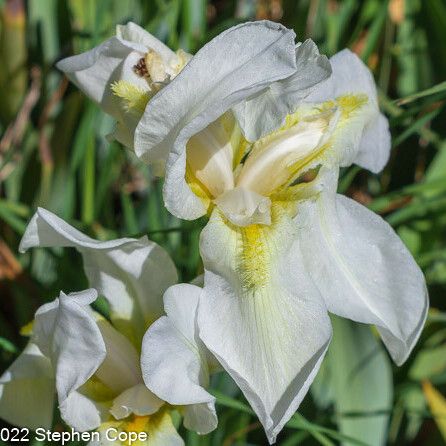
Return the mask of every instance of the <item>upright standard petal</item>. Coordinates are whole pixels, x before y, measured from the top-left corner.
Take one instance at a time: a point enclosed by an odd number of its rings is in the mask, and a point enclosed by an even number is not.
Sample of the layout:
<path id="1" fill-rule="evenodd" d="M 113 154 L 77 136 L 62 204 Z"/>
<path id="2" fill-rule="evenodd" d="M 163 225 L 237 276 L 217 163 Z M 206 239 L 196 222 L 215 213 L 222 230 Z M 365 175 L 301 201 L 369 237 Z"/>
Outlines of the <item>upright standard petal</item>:
<path id="1" fill-rule="evenodd" d="M 158 39 L 141 27 L 131 21 L 124 25 L 117 25 L 116 30 L 116 36 L 124 41 L 131 42 L 142 45 L 146 48 L 150 48 L 160 54 L 164 61 L 168 62 L 173 57 L 175 57 L 175 53 L 168 47 Z"/>
<path id="2" fill-rule="evenodd" d="M 186 412 L 185 424 L 201 433 L 208 433 L 216 427 L 217 421 L 214 406 L 215 398 L 204 389 L 209 383 L 209 366 L 208 361 L 209 353 L 198 336 L 196 321 L 197 309 L 202 289 L 194 285 L 184 284 L 178 284 L 168 289 L 164 297 L 166 316 L 162 317 L 151 326 L 144 337 L 142 346 L 141 365 L 144 380 L 148 388 L 161 398 L 171 404 L 183 406 L 194 405 L 185 408 Z M 200 415 L 199 424 L 196 415 L 197 410 Z"/>
<path id="3" fill-rule="evenodd" d="M 39 427 L 50 428 L 52 424 L 53 412 L 55 397 L 55 384 L 53 371 L 50 360 L 44 356 L 34 343 L 30 342 L 22 353 L 0 378 L 0 417 L 13 425 L 35 429 Z"/>
<path id="4" fill-rule="evenodd" d="M 349 198 L 336 194 L 337 173 L 320 171 L 325 183 L 324 191 L 315 199 L 303 201 L 299 204 L 299 211 L 295 219 L 302 248 L 303 259 L 310 274 L 322 295 L 329 311 L 356 321 L 376 325 L 386 346 L 395 362 L 400 365 L 405 361 L 419 336 L 426 318 L 428 307 L 428 299 L 426 286 L 423 274 L 408 250 L 390 226 L 380 217 Z"/>
<path id="5" fill-rule="evenodd" d="M 238 384 L 260 419 L 271 443 L 275 442 L 276 436 L 295 411 L 304 397 L 320 366 L 331 336 L 331 327 L 328 315 L 317 290 L 308 278 L 301 262 L 301 252 L 298 245 L 292 241 L 295 237 L 293 221 L 281 209 L 273 208 L 271 226 L 253 225 L 244 228 L 233 226 L 223 219 L 218 210 L 214 211 L 208 224 L 202 233 L 200 246 L 205 268 L 205 284 L 198 311 L 198 322 L 200 337 L 208 348 Z"/>
<path id="6" fill-rule="evenodd" d="M 19 249 L 22 253 L 32 247 L 76 247 L 83 257 L 85 272 L 90 282 L 90 286 L 94 288 L 107 299 L 111 307 L 111 317 L 114 323 L 125 331 L 131 331 L 133 339 L 141 339 L 148 323 L 152 322 L 163 313 L 162 295 L 166 289 L 177 281 L 177 275 L 175 266 L 167 253 L 160 246 L 144 237 L 138 239 L 126 238 L 102 242 L 98 241 L 86 236 L 49 211 L 39 208 L 31 220 L 22 239 Z"/>
<path id="7" fill-rule="evenodd" d="M 56 381 L 56 387 L 60 404 L 64 401 L 72 391 L 76 390 L 86 382 L 97 370 L 105 358 L 106 354 L 106 348 L 100 331 L 88 307 L 97 297 L 97 292 L 91 289 L 82 292 L 65 295 L 62 291 L 59 298 L 50 303 L 44 305 L 37 310 L 33 330 L 33 340 L 45 356 L 49 357 L 55 371 Z"/>
<path id="8" fill-rule="evenodd" d="M 320 55 L 317 46 L 309 39 L 297 45 L 295 52 L 297 70 L 290 76 L 284 79 L 270 84 L 265 90 L 242 102 L 234 107 L 234 112 L 245 136 L 250 141 L 255 141 L 283 125 L 286 115 L 293 113 L 299 104 L 312 90 L 315 86 L 329 77 L 331 73 L 331 66 L 326 56 Z"/>
<path id="9" fill-rule="evenodd" d="M 166 178 L 164 196 L 166 205 L 173 214 L 185 219 L 194 219 L 204 214 L 206 210 L 199 198 L 191 191 L 184 178 L 186 166 L 186 144 L 188 140 L 240 101 L 262 90 L 272 82 L 286 78 L 293 74 L 296 68 L 294 45 L 294 33 L 279 24 L 265 21 L 243 24 L 227 30 L 207 44 L 197 53 L 175 79 L 155 96 L 148 105 L 135 133 L 135 150 L 138 156 L 151 163 L 164 163 L 167 159 Z"/>
<path id="10" fill-rule="evenodd" d="M 387 118 L 379 112 L 377 92 L 375 82 L 369 69 L 357 56 L 348 49 L 345 49 L 330 58 L 332 73 L 331 77 L 318 85 L 306 99 L 310 102 L 323 102 L 344 95 L 355 94 L 366 94 L 374 110 L 373 116 L 365 127 L 360 141 L 355 163 L 375 173 L 381 171 L 387 162 L 390 154 L 391 140 Z"/>

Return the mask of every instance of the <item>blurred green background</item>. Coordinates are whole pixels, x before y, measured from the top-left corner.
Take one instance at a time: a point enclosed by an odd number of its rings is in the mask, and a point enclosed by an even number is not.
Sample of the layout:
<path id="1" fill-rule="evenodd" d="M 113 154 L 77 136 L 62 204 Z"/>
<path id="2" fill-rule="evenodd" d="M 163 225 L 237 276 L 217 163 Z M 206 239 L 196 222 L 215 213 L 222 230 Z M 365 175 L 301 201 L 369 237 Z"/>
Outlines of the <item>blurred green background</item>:
<path id="1" fill-rule="evenodd" d="M 192 53 L 224 29 L 246 20 L 267 19 L 278 21 L 295 30 L 299 41 L 311 36 L 324 54 L 331 55 L 347 46 L 357 53 L 372 69 L 379 87 L 381 104 L 390 121 L 394 146 L 389 164 L 379 176 L 354 167 L 343 171 L 339 189 L 383 216 L 396 229 L 426 274 L 432 306 L 425 330 L 413 354 L 403 368 L 394 367 L 372 329 L 334 318 L 334 340 L 322 369 L 298 415 L 294 416 L 277 440 L 280 446 L 349 444 L 440 445 L 446 442 L 446 113 L 446 1 L 440 0 L 177 0 L 1 0 L 0 9 L 0 372 L 7 368 L 28 340 L 18 333 L 32 318 L 37 306 L 56 297 L 61 289 L 67 292 L 86 288 L 79 256 L 72 250 L 38 250 L 19 256 L 17 248 L 27 222 L 37 206 L 45 207 L 94 237 L 102 239 L 146 233 L 169 251 L 180 269 L 182 281 L 191 280 L 201 269 L 197 239 L 204 221 L 186 222 L 175 219 L 163 208 L 161 193 L 162 181 L 153 178 L 145 166 L 115 142 L 110 144 L 105 137 L 114 123 L 55 70 L 54 63 L 61 58 L 89 49 L 113 34 L 115 25 L 131 20 L 143 26 L 174 49 L 182 48 Z M 181 430 L 188 446 L 266 445 L 266 440 L 257 420 L 230 380 L 222 374 L 212 383 L 218 398 L 219 428 L 205 438 Z M 65 429 L 59 420 L 54 429 Z"/>

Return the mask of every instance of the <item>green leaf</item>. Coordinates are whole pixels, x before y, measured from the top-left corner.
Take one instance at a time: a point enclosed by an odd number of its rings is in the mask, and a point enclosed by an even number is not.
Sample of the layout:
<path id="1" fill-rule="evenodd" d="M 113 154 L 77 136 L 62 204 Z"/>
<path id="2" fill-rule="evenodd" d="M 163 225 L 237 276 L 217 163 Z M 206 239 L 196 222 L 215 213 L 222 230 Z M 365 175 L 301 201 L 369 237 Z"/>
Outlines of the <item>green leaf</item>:
<path id="1" fill-rule="evenodd" d="M 446 344 L 437 347 L 424 349 L 419 352 L 416 357 L 413 364 L 410 369 L 409 374 L 410 378 L 416 380 L 430 379 L 434 376 L 443 372 L 446 370 Z"/>
<path id="2" fill-rule="evenodd" d="M 403 98 L 396 100 L 396 104 L 398 105 L 402 105 L 407 104 L 421 98 L 432 95 L 446 92 L 446 81 L 444 81 L 432 87 L 416 93 L 414 94 L 409 95 Z"/>
<path id="3" fill-rule="evenodd" d="M 333 393 L 337 421 L 342 433 L 362 441 L 370 446 L 384 444 L 392 401 L 392 378 L 389 360 L 381 344 L 377 341 L 369 327 L 333 316 L 333 339 L 326 358 Z"/>
<path id="4" fill-rule="evenodd" d="M 3 337 L 0 337 L 0 348 L 4 351 L 8 352 L 9 353 L 17 353 L 18 349 L 17 348 L 12 342 L 7 339 Z"/>

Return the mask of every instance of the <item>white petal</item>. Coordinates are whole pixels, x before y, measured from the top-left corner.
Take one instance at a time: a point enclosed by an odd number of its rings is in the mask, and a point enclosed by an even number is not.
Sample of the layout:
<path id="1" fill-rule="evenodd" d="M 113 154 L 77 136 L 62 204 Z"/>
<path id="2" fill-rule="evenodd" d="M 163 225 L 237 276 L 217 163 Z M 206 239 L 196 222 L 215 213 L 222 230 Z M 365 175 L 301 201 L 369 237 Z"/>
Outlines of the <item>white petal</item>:
<path id="1" fill-rule="evenodd" d="M 184 407 L 184 425 L 187 429 L 192 430 L 201 435 L 207 434 L 213 431 L 219 425 L 214 403 L 203 403 L 201 404 L 197 404 L 189 405 Z"/>
<path id="2" fill-rule="evenodd" d="M 112 82 L 122 79 L 122 65 L 125 59 L 135 50 L 140 51 L 143 55 L 146 49 L 141 45 L 125 42 L 116 37 L 112 37 L 97 47 L 84 53 L 63 59 L 56 64 L 57 68 L 65 73 L 72 82 L 79 88 L 90 98 L 102 107 L 104 111 L 119 119 L 121 115 L 121 110 L 117 107 L 118 101 L 110 88 Z"/>
<path id="3" fill-rule="evenodd" d="M 377 215 L 350 199 L 336 194 L 337 174 L 327 172 L 325 182 L 326 191 L 321 193 L 318 199 L 301 202 L 296 219 L 303 250 L 304 260 L 309 271 L 324 298 L 329 311 L 359 322 L 376 324 L 384 342 L 396 363 L 401 364 L 405 361 L 421 332 L 427 313 L 428 303 L 426 285 L 422 272 L 403 243 L 388 224 Z"/>
<path id="4" fill-rule="evenodd" d="M 107 320 L 101 318 L 97 323 L 99 329 L 105 344 L 107 354 L 104 360 L 96 372 L 96 376 L 110 389 L 115 392 L 119 393 L 142 382 L 141 373 L 139 363 L 139 355 L 136 349 L 128 339 L 111 325 Z"/>
<path id="5" fill-rule="evenodd" d="M 234 111 L 245 136 L 250 141 L 255 141 L 259 139 L 284 124 L 286 115 L 294 112 L 299 103 L 307 96 L 318 83 L 328 78 L 331 73 L 330 63 L 325 55 L 320 55 L 317 46 L 309 39 L 296 46 L 296 71 L 289 77 L 269 85 L 265 91 L 235 106 Z"/>
<path id="6" fill-rule="evenodd" d="M 301 252 L 294 241 L 294 223 L 285 215 L 274 215 L 271 226 L 252 225 L 246 228 L 229 227 L 221 218 L 218 211 L 214 211 L 210 221 L 203 231 L 200 246 L 205 268 L 205 284 L 198 311 L 198 323 L 200 336 L 202 340 L 240 387 L 260 419 L 271 443 L 300 404 L 316 374 L 328 346 L 331 334 L 331 327 L 328 315 L 317 291 L 301 265 Z"/>
<path id="7" fill-rule="evenodd" d="M 164 297 L 166 316 L 161 318 L 150 326 L 143 339 L 141 358 L 141 365 L 144 381 L 150 390 L 167 402 L 174 405 L 183 405 L 214 402 L 215 398 L 203 389 L 209 384 L 209 379 L 206 350 L 198 337 L 196 323 L 196 314 L 201 288 L 187 284 L 179 284 L 168 289 Z"/>
<path id="8" fill-rule="evenodd" d="M 110 409 L 110 413 L 117 419 L 123 419 L 133 414 L 137 416 L 141 416 L 150 415 L 158 411 L 158 409 L 165 403 L 151 392 L 147 388 L 142 382 L 126 390 L 114 399 L 112 408 Z"/>
<path id="9" fill-rule="evenodd" d="M 33 429 L 39 427 L 50 428 L 52 424 L 53 412 L 55 397 L 55 386 L 53 370 L 49 359 L 43 355 L 35 344 L 29 343 L 23 352 L 5 372 L 0 379 L 0 417 L 10 423 L 22 427 Z"/>
<path id="10" fill-rule="evenodd" d="M 22 239 L 19 249 L 22 253 L 32 247 L 76 247 L 83 256 L 85 272 L 92 287 L 107 298 L 111 307 L 111 317 L 114 322 L 125 331 L 131 329 L 135 339 L 141 339 L 147 325 L 163 313 L 162 295 L 166 289 L 177 281 L 177 275 L 175 266 L 165 250 L 145 237 L 138 239 L 126 238 L 102 242 L 89 238 L 49 211 L 39 208 L 30 222 Z"/>
<path id="11" fill-rule="evenodd" d="M 375 82 L 369 69 L 357 56 L 348 49 L 344 49 L 329 59 L 333 72 L 331 77 L 317 86 L 306 100 L 310 102 L 323 102 L 342 95 L 363 93 L 368 96 L 374 110 L 374 114 L 365 128 L 359 144 L 359 151 L 355 163 L 375 173 L 379 172 L 387 162 L 390 154 L 391 144 L 387 118 L 379 113 L 377 92 Z"/>
<path id="12" fill-rule="evenodd" d="M 262 90 L 271 82 L 285 78 L 295 71 L 294 42 L 294 33 L 278 24 L 264 21 L 243 24 L 227 30 L 207 44 L 195 55 L 177 77 L 151 100 L 135 132 L 135 150 L 138 156 L 149 162 L 165 162 L 168 157 L 164 198 L 167 207 L 173 214 L 182 218 L 191 219 L 197 218 L 205 213 L 205 209 L 199 198 L 193 194 L 184 179 L 186 163 L 186 144 L 190 137 L 202 130 L 238 102 Z"/>
<path id="13" fill-rule="evenodd" d="M 69 395 L 59 406 L 61 417 L 67 424 L 75 430 L 81 432 L 92 430 L 97 428 L 104 422 L 108 420 L 109 416 L 109 404 L 94 401 L 81 393 L 77 391 L 73 391 Z"/>
<path id="14" fill-rule="evenodd" d="M 65 295 L 62 291 L 59 298 L 40 307 L 35 314 L 35 322 L 33 328 L 33 340 L 45 356 L 49 357 L 55 370 L 56 380 L 56 387 L 60 404 L 67 398 L 69 394 L 84 384 L 96 371 L 104 359 L 106 352 L 103 339 L 95 320 L 89 312 L 88 305 L 96 299 L 97 292 L 91 289 L 78 293 L 72 293 Z"/>
<path id="15" fill-rule="evenodd" d="M 116 30 L 116 36 L 124 40 L 139 44 L 148 49 L 152 49 L 162 56 L 162 57 L 166 63 L 176 56 L 174 52 L 158 39 L 144 29 L 132 22 L 129 22 L 125 25 L 117 25 Z"/>
<path id="16" fill-rule="evenodd" d="M 389 160 L 391 145 L 391 135 L 389 129 L 389 123 L 386 117 L 380 113 L 377 118 L 373 120 L 370 124 L 365 127 L 360 144 L 359 151 L 355 160 L 356 164 L 369 170 L 374 173 L 378 173 L 382 170 Z"/>

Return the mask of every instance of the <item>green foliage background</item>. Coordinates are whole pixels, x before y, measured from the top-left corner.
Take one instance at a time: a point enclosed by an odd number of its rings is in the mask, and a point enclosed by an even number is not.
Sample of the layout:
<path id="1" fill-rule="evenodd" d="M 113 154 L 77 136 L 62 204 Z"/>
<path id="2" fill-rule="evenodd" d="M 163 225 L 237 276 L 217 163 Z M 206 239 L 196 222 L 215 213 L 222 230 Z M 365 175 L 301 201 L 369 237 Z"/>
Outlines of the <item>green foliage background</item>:
<path id="1" fill-rule="evenodd" d="M 63 57 L 89 49 L 114 33 L 114 25 L 133 19 L 174 49 L 181 48 L 193 52 L 221 31 L 243 21 L 265 18 L 279 21 L 295 30 L 299 41 L 311 36 L 324 54 L 331 55 L 345 47 L 352 48 L 373 70 L 380 92 L 381 105 L 390 120 L 393 139 L 392 159 L 380 176 L 352 167 L 343 172 L 339 189 L 383 216 L 396 229 L 426 274 L 432 307 L 421 340 L 405 366 L 395 368 L 371 329 L 334 318 L 334 341 L 317 381 L 302 405 L 278 439 L 279 446 L 344 444 L 437 445 L 446 443 L 446 399 L 433 406 L 428 405 L 430 384 L 444 395 L 446 391 L 446 82 L 446 1 L 440 0 L 27 0 L 0 0 L 0 371 L 6 369 L 26 343 L 26 338 L 19 335 L 20 328 L 29 322 L 39 305 L 56 297 L 61 289 L 67 292 L 86 288 L 79 255 L 71 250 L 38 250 L 18 256 L 17 247 L 27 222 L 37 206 L 45 207 L 95 238 L 107 239 L 144 233 L 167 249 L 179 267 L 182 281 L 189 281 L 201 271 L 197 240 L 204 221 L 186 222 L 175 219 L 162 206 L 161 181 L 153 178 L 145 166 L 115 142 L 110 144 L 105 137 L 114 123 L 55 70 L 54 63 Z M 187 446 L 266 445 L 266 440 L 256 419 L 232 382 L 222 374 L 212 384 L 218 398 L 219 428 L 205 438 L 182 430 Z M 59 420 L 54 429 L 65 429 Z"/>

